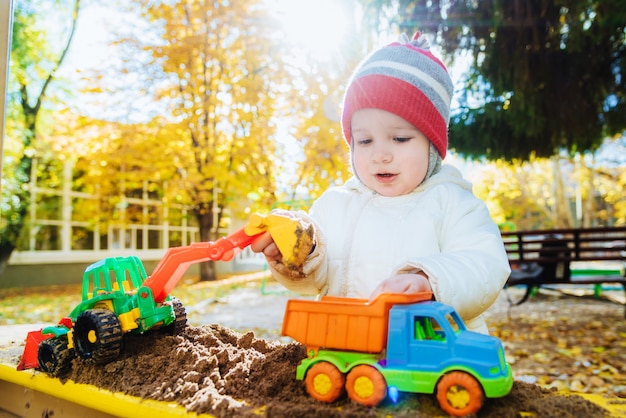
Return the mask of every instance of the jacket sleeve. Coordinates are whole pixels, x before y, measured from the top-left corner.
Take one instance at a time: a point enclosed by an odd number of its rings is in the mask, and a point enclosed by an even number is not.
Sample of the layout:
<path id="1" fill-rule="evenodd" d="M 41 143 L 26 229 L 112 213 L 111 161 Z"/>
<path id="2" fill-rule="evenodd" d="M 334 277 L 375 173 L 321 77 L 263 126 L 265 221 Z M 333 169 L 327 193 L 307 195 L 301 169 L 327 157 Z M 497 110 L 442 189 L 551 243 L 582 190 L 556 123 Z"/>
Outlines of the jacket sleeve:
<path id="1" fill-rule="evenodd" d="M 420 270 L 427 274 L 436 299 L 441 302 L 453 306 L 465 321 L 469 321 L 478 317 L 495 302 L 510 273 L 510 267 L 502 239 L 498 228 L 491 218 L 486 205 L 469 191 L 456 187 L 444 187 L 440 196 L 442 213 L 439 242 L 440 252 L 426 257 L 416 257 L 403 266 L 398 266 L 397 273 Z"/>
<path id="2" fill-rule="evenodd" d="M 321 228 L 312 218 L 302 211 L 291 212 L 297 217 L 305 222 L 313 225 L 315 246 L 311 254 L 307 257 L 301 271 L 288 268 L 284 263 L 274 261 L 267 264 L 273 277 L 286 288 L 297 293 L 316 295 L 325 292 L 326 277 L 320 273 L 326 270 L 325 266 L 326 262 L 326 240 Z"/>

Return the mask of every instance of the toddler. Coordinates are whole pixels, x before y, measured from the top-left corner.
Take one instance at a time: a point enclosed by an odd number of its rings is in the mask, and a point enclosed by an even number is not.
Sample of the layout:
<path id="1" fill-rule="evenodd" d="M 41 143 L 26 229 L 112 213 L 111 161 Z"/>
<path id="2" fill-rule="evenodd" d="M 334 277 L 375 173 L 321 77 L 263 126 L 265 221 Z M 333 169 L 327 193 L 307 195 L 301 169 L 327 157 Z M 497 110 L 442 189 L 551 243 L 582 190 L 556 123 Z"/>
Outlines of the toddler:
<path id="1" fill-rule="evenodd" d="M 264 234 L 251 245 L 253 251 L 264 253 L 273 276 L 288 289 L 301 293 L 348 297 L 373 298 L 380 293 L 408 293 L 432 291 L 436 300 L 454 307 L 471 330 L 487 333 L 487 326 L 481 315 L 496 299 L 511 271 L 500 234 L 484 203 L 473 195 L 471 186 L 453 166 L 441 164 L 447 152 L 449 116 L 453 84 L 444 64 L 430 52 L 427 42 L 417 33 L 414 37 L 390 44 L 370 54 L 357 68 L 350 79 L 343 102 L 342 127 L 344 137 L 349 145 L 353 176 L 344 185 L 327 190 L 312 206 L 309 213 L 288 212 L 288 216 L 299 217 L 304 225 L 312 225 L 315 244 L 301 269 L 294 269 L 282 263 L 282 256 L 268 234 Z"/>

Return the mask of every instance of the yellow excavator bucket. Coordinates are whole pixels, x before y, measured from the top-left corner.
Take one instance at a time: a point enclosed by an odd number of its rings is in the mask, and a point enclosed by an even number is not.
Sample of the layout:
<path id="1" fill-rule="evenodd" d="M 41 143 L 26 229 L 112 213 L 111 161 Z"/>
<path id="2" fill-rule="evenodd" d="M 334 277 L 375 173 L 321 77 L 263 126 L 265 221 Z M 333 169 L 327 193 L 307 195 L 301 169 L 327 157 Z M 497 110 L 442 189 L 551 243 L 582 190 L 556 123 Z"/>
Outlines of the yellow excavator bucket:
<path id="1" fill-rule="evenodd" d="M 309 255 L 314 244 L 314 239 L 313 226 L 298 218 L 294 218 L 278 214 L 270 214 L 268 215 L 253 214 L 250 218 L 245 228 L 246 235 L 255 235 L 265 231 L 269 232 L 281 253 L 283 258 L 283 262 L 288 268 L 301 270 L 307 256 Z"/>

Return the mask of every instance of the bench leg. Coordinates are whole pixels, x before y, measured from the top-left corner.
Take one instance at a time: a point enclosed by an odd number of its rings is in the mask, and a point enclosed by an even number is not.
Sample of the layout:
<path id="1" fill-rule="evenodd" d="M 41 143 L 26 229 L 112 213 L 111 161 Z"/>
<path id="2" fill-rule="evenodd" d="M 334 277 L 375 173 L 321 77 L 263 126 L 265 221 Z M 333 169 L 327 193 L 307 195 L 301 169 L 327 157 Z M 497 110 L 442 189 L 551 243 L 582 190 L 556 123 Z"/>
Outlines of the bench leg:
<path id="1" fill-rule="evenodd" d="M 526 287 L 525 293 L 522 298 L 518 301 L 514 302 L 510 297 L 508 293 L 506 293 L 506 289 L 505 288 L 505 293 L 508 301 L 510 305 L 515 306 L 521 305 L 522 304 L 528 300 L 528 299 L 531 295 L 533 293 L 534 287 L 533 285 L 527 284 Z M 626 291 L 626 286 L 625 289 Z"/>
<path id="2" fill-rule="evenodd" d="M 626 282 L 622 283 L 622 284 L 624 291 L 625 298 L 626 298 Z M 626 300 L 625 300 L 624 307 L 625 311 L 624 312 L 624 316 L 626 319 Z"/>

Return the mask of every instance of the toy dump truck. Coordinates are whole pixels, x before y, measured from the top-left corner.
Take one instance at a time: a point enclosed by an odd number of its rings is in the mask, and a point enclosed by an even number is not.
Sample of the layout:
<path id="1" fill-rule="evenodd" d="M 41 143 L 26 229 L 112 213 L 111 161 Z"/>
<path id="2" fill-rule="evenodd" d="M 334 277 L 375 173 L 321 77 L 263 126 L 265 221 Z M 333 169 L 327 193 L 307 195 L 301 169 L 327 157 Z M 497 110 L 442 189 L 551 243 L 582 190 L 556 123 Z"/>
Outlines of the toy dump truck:
<path id="1" fill-rule="evenodd" d="M 38 368 L 54 376 L 59 376 L 70 370 L 72 359 L 77 355 L 83 359 L 90 359 L 99 364 L 104 364 L 118 357 L 122 349 L 124 333 L 142 333 L 152 330 L 163 329 L 173 334 L 179 333 L 186 325 L 187 320 L 185 308 L 179 300 L 169 295 L 190 264 L 211 260 L 229 261 L 236 252 L 251 244 L 262 232 L 269 231 L 286 260 L 291 262 L 295 258 L 294 249 L 298 247 L 297 238 L 298 220 L 274 214 L 264 216 L 256 214 L 251 217 L 246 226 L 233 233 L 214 242 L 203 242 L 169 249 L 152 274 L 148 277 L 141 261 L 135 256 L 106 258 L 87 267 L 83 275 L 82 301 L 56 325 L 28 333 L 24 352 L 17 369 Z"/>
<path id="2" fill-rule="evenodd" d="M 436 394 L 439 405 L 447 413 L 456 417 L 476 413 L 482 406 L 484 398 L 502 397 L 509 393 L 513 383 L 511 369 L 505 360 L 502 342 L 495 337 L 469 331 L 455 310 L 450 306 L 431 300 L 432 293 L 427 292 L 416 295 L 383 294 L 371 302 L 364 299 L 325 297 L 318 301 L 306 300 L 288 300 L 281 333 L 307 346 L 308 357 L 297 367 L 296 378 L 304 381 L 308 393 L 314 398 L 324 402 L 334 402 L 346 391 L 349 398 L 364 405 L 375 406 L 388 396 L 395 403 L 400 392 Z"/>

